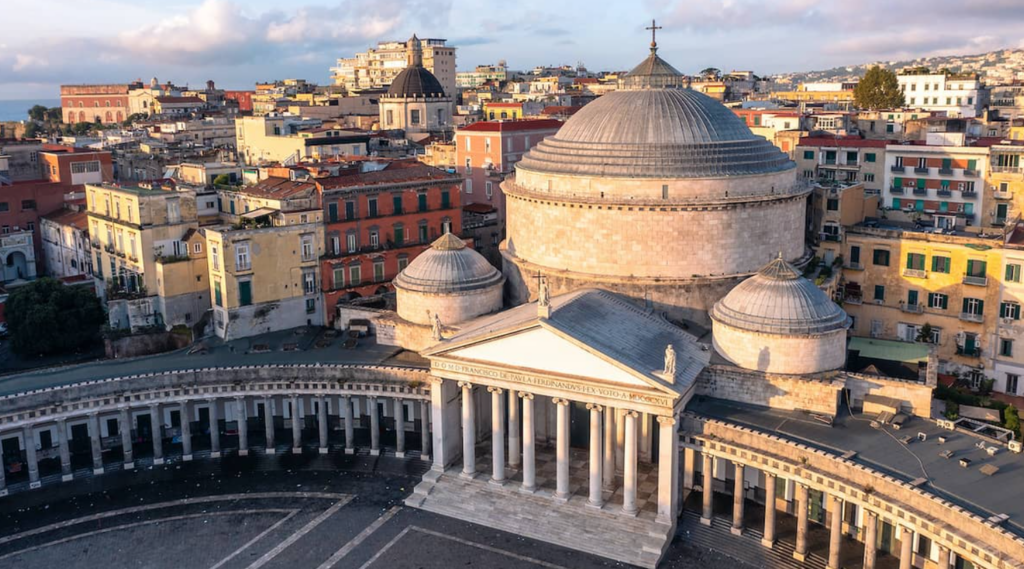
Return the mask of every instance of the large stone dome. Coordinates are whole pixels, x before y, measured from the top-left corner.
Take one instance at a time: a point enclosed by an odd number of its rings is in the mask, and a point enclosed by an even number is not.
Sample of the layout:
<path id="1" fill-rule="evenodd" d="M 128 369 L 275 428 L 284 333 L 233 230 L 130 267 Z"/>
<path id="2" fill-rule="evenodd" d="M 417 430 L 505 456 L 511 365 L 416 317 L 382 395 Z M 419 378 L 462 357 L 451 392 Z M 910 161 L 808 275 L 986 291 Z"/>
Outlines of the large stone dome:
<path id="1" fill-rule="evenodd" d="M 779 172 L 796 167 L 786 155 L 765 139 L 752 133 L 742 120 L 718 101 L 690 89 L 672 88 L 645 88 L 615 91 L 602 96 L 573 115 L 558 132 L 533 148 L 520 162 L 517 169 L 560 174 L 657 178 L 706 178 Z"/>
<path id="2" fill-rule="evenodd" d="M 777 258 L 739 285 L 712 307 L 711 316 L 715 322 L 748 331 L 769 334 L 798 335 L 822 334 L 845 329 L 850 325 L 850 317 L 819 288 L 801 275 L 798 271 L 781 258 Z"/>
<path id="3" fill-rule="evenodd" d="M 435 294 L 464 292 L 486 288 L 502 282 L 503 276 L 481 254 L 467 247 L 463 241 L 451 233 L 446 233 L 412 261 L 394 280 L 396 288 Z"/>
<path id="4" fill-rule="evenodd" d="M 389 87 L 386 96 L 390 98 L 442 98 L 446 96 L 443 88 L 437 78 L 428 70 L 421 66 L 409 66 L 398 74 Z"/>

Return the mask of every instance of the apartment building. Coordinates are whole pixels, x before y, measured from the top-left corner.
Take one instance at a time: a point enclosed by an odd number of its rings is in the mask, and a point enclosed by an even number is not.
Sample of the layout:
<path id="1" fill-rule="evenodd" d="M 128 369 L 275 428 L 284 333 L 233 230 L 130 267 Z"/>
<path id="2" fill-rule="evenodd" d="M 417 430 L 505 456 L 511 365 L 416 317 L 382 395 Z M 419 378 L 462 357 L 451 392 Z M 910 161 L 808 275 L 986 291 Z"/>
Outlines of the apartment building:
<path id="1" fill-rule="evenodd" d="M 987 103 L 987 92 L 976 74 L 935 74 L 917 75 L 899 74 L 898 80 L 907 107 L 940 112 L 944 112 L 949 116 L 972 118 L 980 115 L 982 107 Z"/>
<path id="2" fill-rule="evenodd" d="M 387 88 L 398 74 L 407 67 L 409 61 L 408 42 L 404 41 L 379 42 L 376 47 L 356 54 L 351 58 L 340 58 L 331 70 L 334 84 L 345 86 L 347 90 L 375 89 Z M 437 78 L 446 93 L 452 96 L 457 93 L 456 76 L 456 48 L 448 45 L 446 39 L 431 38 L 419 40 L 422 46 L 422 56 L 423 66 Z"/>
<path id="3" fill-rule="evenodd" d="M 43 256 L 46 275 L 59 279 L 74 279 L 85 276 L 91 279 L 93 268 L 92 264 L 93 258 L 88 232 L 88 213 L 82 208 L 65 207 L 40 217 L 40 231 L 43 247 Z"/>
<path id="4" fill-rule="evenodd" d="M 886 141 L 866 139 L 858 137 L 821 136 L 819 137 L 805 137 L 800 139 L 795 151 L 798 170 L 803 178 L 824 183 L 841 182 L 846 184 L 863 183 L 865 190 L 869 193 L 881 193 L 885 183 Z"/>
<path id="5" fill-rule="evenodd" d="M 325 125 L 319 120 L 286 115 L 272 115 L 255 117 L 240 117 L 235 121 L 236 147 L 239 159 L 245 164 L 279 163 L 294 163 L 307 159 L 317 160 L 346 155 L 368 155 L 369 135 L 362 132 L 348 131 L 337 125 Z"/>
<path id="6" fill-rule="evenodd" d="M 814 247 L 818 256 L 826 266 L 832 266 L 836 259 L 841 258 L 843 254 L 843 244 L 846 228 L 861 222 L 866 218 L 877 216 L 880 199 L 878 195 L 866 191 L 864 182 L 816 182 L 811 196 L 808 220 L 809 226 L 809 241 Z"/>
<path id="7" fill-rule="evenodd" d="M 462 215 L 460 193 L 462 178 L 458 175 L 413 161 L 392 161 L 380 165 L 368 164 L 358 173 L 315 179 L 322 197 L 325 235 L 325 250 L 321 264 L 321 278 L 328 323 L 333 322 L 337 302 L 391 291 L 391 280 L 437 238 L 447 232 L 462 233 Z"/>
<path id="8" fill-rule="evenodd" d="M 982 212 L 984 219 L 990 220 L 990 225 L 998 227 L 1015 223 L 1024 211 L 1024 141 L 1003 141 L 990 147 L 989 167 L 985 173 L 985 182 L 983 201 L 985 208 Z"/>

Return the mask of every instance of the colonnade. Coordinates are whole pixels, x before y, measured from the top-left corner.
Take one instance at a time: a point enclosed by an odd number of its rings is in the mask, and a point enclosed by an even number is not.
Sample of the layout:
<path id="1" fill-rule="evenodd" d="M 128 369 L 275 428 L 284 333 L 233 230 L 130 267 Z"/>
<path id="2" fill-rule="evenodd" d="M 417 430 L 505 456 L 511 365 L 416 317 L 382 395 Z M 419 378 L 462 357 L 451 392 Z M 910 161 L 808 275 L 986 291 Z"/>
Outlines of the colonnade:
<path id="1" fill-rule="evenodd" d="M 196 406 L 204 406 L 209 412 L 210 458 L 220 458 L 223 452 L 220 420 L 230 412 L 237 422 L 237 455 L 246 456 L 250 450 L 248 417 L 252 405 L 262 405 L 266 454 L 276 454 L 274 400 L 286 402 L 291 421 L 291 453 L 303 453 L 303 422 L 300 411 L 305 405 L 305 416 L 316 414 L 317 450 L 323 455 L 330 451 L 330 407 L 336 407 L 344 425 L 344 453 L 356 453 L 355 416 L 370 414 L 370 455 L 377 456 L 383 452 L 380 439 L 381 421 L 378 400 L 391 400 L 395 422 L 395 456 L 401 458 L 406 456 L 406 439 L 409 421 L 405 420 L 406 401 L 420 402 L 411 415 L 418 415 L 421 423 L 420 434 L 421 460 L 430 461 L 431 436 L 429 426 L 430 408 L 428 399 L 370 395 L 294 395 L 216 397 L 175 401 L 152 401 L 145 407 L 127 405 L 115 410 L 86 412 L 84 416 L 65 416 L 22 426 L 20 430 L 30 488 L 41 486 L 36 433 L 42 430 L 56 432 L 55 442 L 63 481 L 73 480 L 72 456 L 68 431 L 69 424 L 84 421 L 87 428 L 93 475 L 102 474 L 105 469 L 103 456 L 104 444 L 100 420 L 105 419 L 112 429 L 115 418 L 123 457 L 123 469 L 133 469 L 136 461 L 133 435 L 135 419 L 148 414 L 151 427 L 152 460 L 154 465 L 165 464 L 165 410 L 178 411 L 180 420 L 181 459 L 186 462 L 193 459 L 193 423 L 197 416 Z M 0 468 L 0 496 L 7 494 L 6 468 Z M 0 441 L 4 440 L 17 431 L 0 432 Z M 3 464 L 3 445 L 0 443 L 0 464 Z M 285 405 L 278 406 L 279 415 L 284 415 Z"/>

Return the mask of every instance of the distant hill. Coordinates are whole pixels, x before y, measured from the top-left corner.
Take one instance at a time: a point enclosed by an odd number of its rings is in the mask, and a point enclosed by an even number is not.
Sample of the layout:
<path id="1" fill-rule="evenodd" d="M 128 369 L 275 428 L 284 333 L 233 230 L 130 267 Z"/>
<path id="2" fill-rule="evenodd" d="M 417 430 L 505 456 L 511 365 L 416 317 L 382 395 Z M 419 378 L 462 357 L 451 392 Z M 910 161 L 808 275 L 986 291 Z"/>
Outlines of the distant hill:
<path id="1" fill-rule="evenodd" d="M 1024 49 L 1005 49 L 986 53 L 971 55 L 955 55 L 928 57 L 899 61 L 882 61 L 815 71 L 785 73 L 774 75 L 778 81 L 795 83 L 810 82 L 833 82 L 856 79 L 863 76 L 867 70 L 876 65 L 897 72 L 905 68 L 920 67 L 927 67 L 933 70 L 947 68 L 954 72 L 971 72 L 980 74 L 987 84 L 995 84 L 1009 82 L 1018 78 L 1024 78 Z"/>

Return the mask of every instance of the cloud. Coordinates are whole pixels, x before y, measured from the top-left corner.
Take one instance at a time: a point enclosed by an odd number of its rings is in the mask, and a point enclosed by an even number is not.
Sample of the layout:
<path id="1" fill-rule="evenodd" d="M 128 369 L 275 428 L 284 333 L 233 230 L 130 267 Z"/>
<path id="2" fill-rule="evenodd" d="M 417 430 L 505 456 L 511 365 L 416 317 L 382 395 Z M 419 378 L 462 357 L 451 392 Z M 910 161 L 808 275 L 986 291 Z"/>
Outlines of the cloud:
<path id="1" fill-rule="evenodd" d="M 44 58 L 32 55 L 22 54 L 15 54 L 12 70 L 16 72 L 35 67 L 47 67 L 49 64 L 48 60 Z"/>

